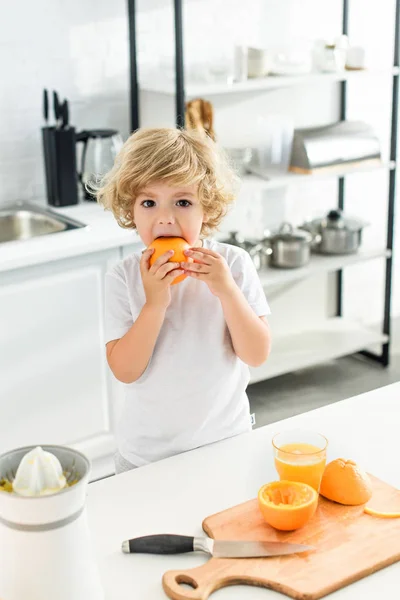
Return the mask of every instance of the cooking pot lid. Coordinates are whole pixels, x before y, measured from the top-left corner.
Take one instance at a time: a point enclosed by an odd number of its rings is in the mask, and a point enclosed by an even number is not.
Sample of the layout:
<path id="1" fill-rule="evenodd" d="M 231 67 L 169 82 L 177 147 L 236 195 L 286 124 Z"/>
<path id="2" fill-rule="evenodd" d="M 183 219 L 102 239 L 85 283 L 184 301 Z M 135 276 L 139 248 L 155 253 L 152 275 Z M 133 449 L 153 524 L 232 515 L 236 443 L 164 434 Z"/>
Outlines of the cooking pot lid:
<path id="1" fill-rule="evenodd" d="M 357 231 L 361 229 L 365 224 L 365 223 L 360 220 L 353 218 L 347 217 L 343 215 L 342 211 L 334 209 L 329 211 L 325 218 L 318 219 L 314 220 L 314 223 L 323 229 L 337 229 L 353 231 Z"/>
<path id="2" fill-rule="evenodd" d="M 281 226 L 277 232 L 270 236 L 269 240 L 270 239 L 273 241 L 281 240 L 290 242 L 291 241 L 311 241 L 312 237 L 309 232 L 299 229 L 295 229 L 290 223 L 286 222 L 281 225 Z"/>

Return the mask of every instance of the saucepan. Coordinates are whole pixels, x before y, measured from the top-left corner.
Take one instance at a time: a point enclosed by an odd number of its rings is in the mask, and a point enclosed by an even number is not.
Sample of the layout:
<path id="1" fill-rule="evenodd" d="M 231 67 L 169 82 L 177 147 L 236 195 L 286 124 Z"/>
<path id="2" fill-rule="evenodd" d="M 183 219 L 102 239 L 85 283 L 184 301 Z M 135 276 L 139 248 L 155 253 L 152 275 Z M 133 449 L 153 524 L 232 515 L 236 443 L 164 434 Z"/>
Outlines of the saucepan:
<path id="1" fill-rule="evenodd" d="M 318 253 L 325 254 L 349 254 L 357 252 L 362 242 L 362 229 L 369 224 L 359 219 L 347 217 L 339 210 L 330 210 L 325 217 L 312 220 L 303 224 L 300 228 L 312 234 L 313 239 L 312 246 L 312 250 Z"/>
<path id="2" fill-rule="evenodd" d="M 272 234 L 265 232 L 265 236 L 262 243 L 264 254 L 263 266 L 269 266 L 279 268 L 298 268 L 304 266 L 309 262 L 313 237 L 311 233 L 301 229 L 296 229 L 289 222 L 284 222 L 277 232 Z"/>
<path id="3" fill-rule="evenodd" d="M 254 240 L 246 239 L 242 236 L 236 231 L 231 231 L 227 239 L 221 240 L 225 243 L 240 247 L 247 251 L 253 263 L 257 270 L 259 270 L 264 266 L 263 262 L 264 248 L 263 244 L 258 240 Z"/>

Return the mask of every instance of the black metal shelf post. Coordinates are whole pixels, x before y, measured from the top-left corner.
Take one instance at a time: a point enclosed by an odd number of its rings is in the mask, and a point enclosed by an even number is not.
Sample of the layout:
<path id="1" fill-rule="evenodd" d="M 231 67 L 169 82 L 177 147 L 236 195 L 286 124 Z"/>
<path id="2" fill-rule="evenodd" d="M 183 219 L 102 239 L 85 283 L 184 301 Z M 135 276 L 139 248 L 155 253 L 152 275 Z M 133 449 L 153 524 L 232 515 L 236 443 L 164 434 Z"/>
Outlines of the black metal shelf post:
<path id="1" fill-rule="evenodd" d="M 137 39 L 136 22 L 136 0 L 128 0 L 128 16 L 129 38 L 129 53 L 130 75 L 130 131 L 133 132 L 139 127 L 139 105 L 138 82 L 137 53 L 137 44 L 136 37 Z"/>
<path id="2" fill-rule="evenodd" d="M 395 212 L 396 190 L 397 154 L 398 126 L 399 92 L 399 75 L 397 72 L 393 74 L 392 97 L 391 130 L 390 153 L 390 160 L 395 162 L 395 168 L 390 171 L 389 180 L 389 197 L 387 221 L 387 248 L 390 253 L 386 261 L 385 286 L 385 303 L 384 314 L 383 333 L 389 336 L 389 341 L 383 346 L 382 361 L 384 366 L 388 366 L 390 358 L 391 310 L 393 251 L 394 226 Z M 393 66 L 399 68 L 400 50 L 400 0 L 396 0 Z"/>
<path id="3" fill-rule="evenodd" d="M 174 27 L 175 49 L 175 73 L 176 77 L 175 84 L 176 89 L 175 98 L 176 123 L 177 127 L 184 127 L 185 123 L 185 102 L 184 79 L 183 38 L 183 11 L 182 0 L 174 0 Z M 138 73 L 137 48 L 136 11 L 136 0 L 128 0 L 129 51 L 130 65 L 130 132 L 136 130 L 139 126 L 139 96 Z"/>
<path id="4" fill-rule="evenodd" d="M 182 0 L 174 0 L 174 12 L 175 34 L 175 79 L 176 92 L 175 96 L 176 108 L 176 123 L 177 127 L 184 127 L 185 123 L 185 103 L 184 80 L 183 40 L 183 19 Z"/>
<path id="5" fill-rule="evenodd" d="M 336 278 L 336 312 L 337 316 L 342 316 L 343 310 L 343 270 L 338 270 Z M 340 84 L 340 120 L 342 121 L 346 120 L 347 104 L 347 81 L 342 81 Z M 349 0 L 343 0 L 342 19 L 342 35 L 348 35 L 349 9 Z M 338 206 L 339 210 L 344 210 L 345 183 L 345 178 L 340 176 L 338 184 Z"/>
<path id="6" fill-rule="evenodd" d="M 384 334 L 388 336 L 388 341 L 382 345 L 382 351 L 380 355 L 370 351 L 364 350 L 360 353 L 366 357 L 380 363 L 386 368 L 390 362 L 391 322 L 392 269 L 395 209 L 396 191 L 397 158 L 398 117 L 399 91 L 399 75 L 395 68 L 393 72 L 392 93 L 391 120 L 390 151 L 390 160 L 394 162 L 394 169 L 390 170 L 389 177 L 388 211 L 387 218 L 387 242 L 386 246 L 389 254 L 386 259 L 385 281 L 384 304 L 383 326 L 382 330 Z M 400 0 L 396 0 L 395 6 L 394 35 L 393 68 L 399 67 L 400 21 Z"/>

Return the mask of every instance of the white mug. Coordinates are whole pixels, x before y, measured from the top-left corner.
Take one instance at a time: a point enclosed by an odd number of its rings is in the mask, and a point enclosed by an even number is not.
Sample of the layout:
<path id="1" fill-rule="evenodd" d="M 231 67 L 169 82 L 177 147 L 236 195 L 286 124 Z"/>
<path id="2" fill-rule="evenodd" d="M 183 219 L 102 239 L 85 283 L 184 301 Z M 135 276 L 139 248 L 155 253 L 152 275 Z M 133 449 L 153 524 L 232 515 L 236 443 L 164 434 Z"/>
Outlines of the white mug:
<path id="1" fill-rule="evenodd" d="M 346 62 L 346 68 L 351 69 L 365 69 L 365 51 L 363 47 L 355 46 L 353 47 L 349 47 L 347 51 Z"/>
<path id="2" fill-rule="evenodd" d="M 262 77 L 267 75 L 271 71 L 272 61 L 271 56 L 269 52 L 263 49 L 249 47 L 248 50 L 248 60 L 247 64 L 248 68 L 248 77 Z"/>

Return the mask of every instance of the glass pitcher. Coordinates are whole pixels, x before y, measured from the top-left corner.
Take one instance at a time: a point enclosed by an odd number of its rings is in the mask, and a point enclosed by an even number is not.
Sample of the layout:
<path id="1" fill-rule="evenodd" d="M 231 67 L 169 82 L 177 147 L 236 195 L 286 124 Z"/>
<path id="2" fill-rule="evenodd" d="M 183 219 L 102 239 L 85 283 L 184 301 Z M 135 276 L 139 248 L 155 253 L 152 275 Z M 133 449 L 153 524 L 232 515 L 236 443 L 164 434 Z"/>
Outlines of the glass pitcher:
<path id="1" fill-rule="evenodd" d="M 95 201 L 95 197 L 90 190 L 92 185 L 97 185 L 108 171 L 112 168 L 116 156 L 122 147 L 123 143 L 122 137 L 117 130 L 107 129 L 100 129 L 96 130 L 85 130 L 77 134 L 77 143 L 82 141 L 83 145 L 81 156 L 81 170 L 78 176 L 82 186 L 83 194 L 83 199 L 88 200 Z"/>

